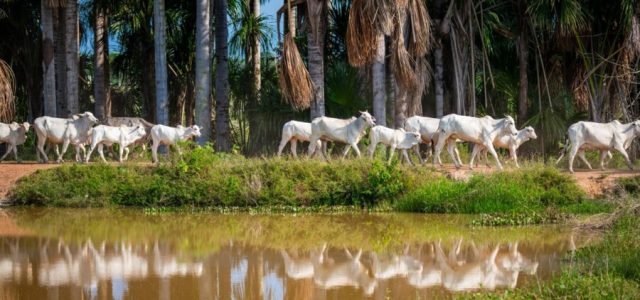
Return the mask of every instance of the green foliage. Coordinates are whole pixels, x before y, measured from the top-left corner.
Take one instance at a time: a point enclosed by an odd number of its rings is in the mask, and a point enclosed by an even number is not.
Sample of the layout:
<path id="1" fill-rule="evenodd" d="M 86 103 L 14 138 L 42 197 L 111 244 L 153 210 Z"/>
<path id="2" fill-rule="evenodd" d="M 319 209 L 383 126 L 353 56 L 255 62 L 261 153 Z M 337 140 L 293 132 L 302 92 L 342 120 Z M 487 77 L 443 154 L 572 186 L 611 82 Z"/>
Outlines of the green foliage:
<path id="1" fill-rule="evenodd" d="M 507 212 L 511 213 L 542 212 L 551 207 L 565 213 L 600 212 L 610 207 L 585 200 L 585 196 L 570 177 L 550 168 L 531 167 L 521 170 L 474 176 L 466 182 L 452 180 L 431 169 L 397 164 L 387 165 L 379 160 L 361 159 L 324 162 L 317 160 L 249 159 L 237 155 L 215 153 L 210 146 L 196 147 L 191 144 L 183 144 L 183 156 L 176 156 L 167 163 L 157 167 L 134 164 L 116 166 L 100 164 L 82 165 L 65 165 L 52 169 L 39 171 L 21 180 L 13 191 L 12 197 L 18 205 L 61 206 L 151 206 L 231 207 L 290 206 L 355 206 L 372 208 L 389 207 L 402 211 L 445 213 L 486 213 Z"/>
<path id="2" fill-rule="evenodd" d="M 552 168 L 535 167 L 530 169 L 500 172 L 487 175 L 479 175 L 471 177 L 468 182 L 456 182 L 441 178 L 426 182 L 414 191 L 408 193 L 397 201 L 396 208 L 401 211 L 445 213 L 481 213 L 542 211 L 548 207 L 561 207 L 579 204 L 587 201 L 584 194 L 572 178 Z"/>

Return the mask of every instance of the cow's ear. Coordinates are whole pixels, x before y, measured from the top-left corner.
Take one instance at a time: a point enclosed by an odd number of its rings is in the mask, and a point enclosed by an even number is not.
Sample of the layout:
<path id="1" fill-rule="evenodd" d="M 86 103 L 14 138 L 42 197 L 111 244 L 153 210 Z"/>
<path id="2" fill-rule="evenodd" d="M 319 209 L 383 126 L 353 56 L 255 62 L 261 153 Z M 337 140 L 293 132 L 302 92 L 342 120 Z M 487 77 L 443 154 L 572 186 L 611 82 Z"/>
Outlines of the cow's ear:
<path id="1" fill-rule="evenodd" d="M 74 120 L 77 120 L 81 117 L 79 115 L 75 114 L 70 117 Z"/>

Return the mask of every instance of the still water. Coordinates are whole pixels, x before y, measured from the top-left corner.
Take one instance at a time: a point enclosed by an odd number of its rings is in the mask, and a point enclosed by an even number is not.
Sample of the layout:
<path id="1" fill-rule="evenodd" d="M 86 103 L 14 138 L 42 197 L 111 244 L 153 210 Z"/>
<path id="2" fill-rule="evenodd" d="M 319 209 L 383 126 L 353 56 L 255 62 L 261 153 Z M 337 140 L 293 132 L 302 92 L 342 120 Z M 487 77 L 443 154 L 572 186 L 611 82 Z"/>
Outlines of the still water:
<path id="1" fill-rule="evenodd" d="M 456 215 L 381 214 L 327 214 L 273 215 L 190 213 L 146 213 L 142 210 L 50 209 L 12 209 L 0 211 L 0 299 L 357 299 L 361 298 L 402 299 L 441 297 L 468 290 L 517 288 L 528 282 L 545 280 L 557 273 L 564 264 L 568 264 L 567 254 L 589 242 L 593 238 L 574 234 L 568 227 L 548 226 L 477 228 L 468 226 L 471 217 Z"/>

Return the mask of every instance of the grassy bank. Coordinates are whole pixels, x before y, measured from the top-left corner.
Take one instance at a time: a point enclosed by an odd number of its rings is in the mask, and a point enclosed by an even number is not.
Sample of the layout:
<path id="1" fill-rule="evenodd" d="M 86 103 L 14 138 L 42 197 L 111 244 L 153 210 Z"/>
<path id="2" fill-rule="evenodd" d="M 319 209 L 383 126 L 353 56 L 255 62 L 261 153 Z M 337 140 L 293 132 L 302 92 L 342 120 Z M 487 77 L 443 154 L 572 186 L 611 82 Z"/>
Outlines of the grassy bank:
<path id="1" fill-rule="evenodd" d="M 147 165 L 126 164 L 121 166 L 99 164 L 81 165 L 65 165 L 49 170 L 42 170 L 19 181 L 11 195 L 14 204 L 63 207 L 101 207 L 124 206 L 153 207 L 303 207 L 346 206 L 417 212 L 452 213 L 544 212 L 551 210 L 566 212 L 597 212 L 609 210 L 609 206 L 587 199 L 572 178 L 554 169 L 540 165 L 486 175 L 472 176 L 467 182 L 452 180 L 428 166 L 385 165 L 382 161 L 365 159 L 335 160 L 328 163 L 316 160 L 251 159 L 235 156 L 215 154 L 208 148 L 197 148 L 184 155 L 182 159 L 154 167 Z"/>

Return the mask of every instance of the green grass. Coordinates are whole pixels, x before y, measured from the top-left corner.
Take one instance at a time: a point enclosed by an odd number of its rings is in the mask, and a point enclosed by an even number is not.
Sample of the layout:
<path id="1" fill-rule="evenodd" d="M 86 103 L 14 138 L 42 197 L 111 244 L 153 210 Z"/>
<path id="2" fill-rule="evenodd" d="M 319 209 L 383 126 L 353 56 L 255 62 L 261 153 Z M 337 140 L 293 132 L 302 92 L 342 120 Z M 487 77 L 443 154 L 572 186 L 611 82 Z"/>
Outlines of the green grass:
<path id="1" fill-rule="evenodd" d="M 398 200 L 395 204 L 396 209 L 402 211 L 438 213 L 492 213 L 507 212 L 511 213 L 540 212 L 544 211 L 548 208 L 555 208 L 563 212 L 572 213 L 588 213 L 606 211 L 610 210 L 609 205 L 587 199 L 583 191 L 578 187 L 573 179 L 553 168 L 537 166 L 523 169 L 498 172 L 487 175 L 472 176 L 468 182 L 453 181 L 443 177 L 426 181 L 417 189 L 407 193 Z"/>
<path id="2" fill-rule="evenodd" d="M 410 212 L 450 213 L 543 212 L 550 208 L 563 213 L 592 213 L 610 210 L 607 205 L 588 200 L 572 178 L 552 168 L 534 164 L 521 169 L 473 176 L 466 182 L 449 179 L 440 172 L 429 167 L 393 164 L 389 167 L 381 160 L 360 159 L 334 160 L 327 163 L 319 160 L 261 159 L 214 153 L 209 146 L 188 150 L 180 159 L 174 159 L 158 167 L 142 164 L 109 165 L 98 163 L 86 165 L 68 164 L 52 169 L 39 171 L 19 181 L 11 195 L 14 204 L 61 207 L 102 207 L 125 206 L 148 207 L 203 207 L 214 208 L 291 207 L 293 212 L 300 207 L 364 207 L 377 210 L 394 210 Z"/>

